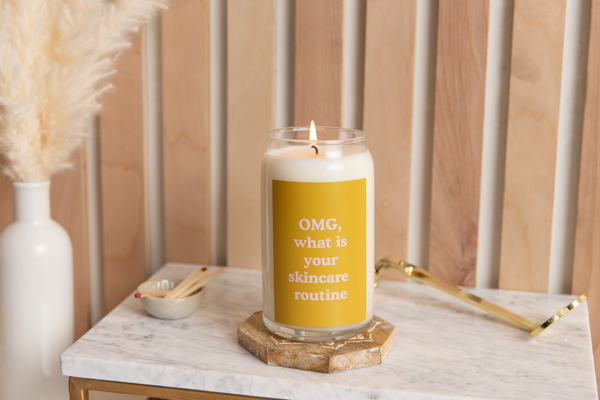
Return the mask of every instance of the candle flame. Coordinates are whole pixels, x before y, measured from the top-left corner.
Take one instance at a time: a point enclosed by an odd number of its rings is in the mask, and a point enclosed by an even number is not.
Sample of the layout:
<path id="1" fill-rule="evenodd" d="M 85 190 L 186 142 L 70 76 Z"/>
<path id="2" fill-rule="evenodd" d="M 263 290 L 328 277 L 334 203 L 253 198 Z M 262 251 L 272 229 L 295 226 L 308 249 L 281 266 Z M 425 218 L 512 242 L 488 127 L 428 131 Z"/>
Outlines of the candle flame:
<path id="1" fill-rule="evenodd" d="M 314 122 L 314 120 L 311 120 L 310 133 L 310 142 L 312 143 L 317 142 L 317 137 L 316 130 Z"/>

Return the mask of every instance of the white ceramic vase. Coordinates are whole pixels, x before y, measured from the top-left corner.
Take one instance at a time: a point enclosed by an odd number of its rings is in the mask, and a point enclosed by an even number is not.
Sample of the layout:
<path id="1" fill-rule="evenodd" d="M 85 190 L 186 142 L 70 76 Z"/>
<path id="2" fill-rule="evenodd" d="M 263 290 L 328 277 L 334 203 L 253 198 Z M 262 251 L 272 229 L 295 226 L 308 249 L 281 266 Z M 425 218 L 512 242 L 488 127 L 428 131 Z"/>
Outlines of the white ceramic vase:
<path id="1" fill-rule="evenodd" d="M 17 399 L 68 399 L 68 381 L 60 372 L 60 355 L 73 341 L 74 321 L 72 247 L 68 234 L 61 226 L 50 218 L 50 181 L 39 183 L 13 183 L 14 193 L 14 221 L 0 232 L 0 328 L 1 372 L 0 392 L 2 400 Z"/>

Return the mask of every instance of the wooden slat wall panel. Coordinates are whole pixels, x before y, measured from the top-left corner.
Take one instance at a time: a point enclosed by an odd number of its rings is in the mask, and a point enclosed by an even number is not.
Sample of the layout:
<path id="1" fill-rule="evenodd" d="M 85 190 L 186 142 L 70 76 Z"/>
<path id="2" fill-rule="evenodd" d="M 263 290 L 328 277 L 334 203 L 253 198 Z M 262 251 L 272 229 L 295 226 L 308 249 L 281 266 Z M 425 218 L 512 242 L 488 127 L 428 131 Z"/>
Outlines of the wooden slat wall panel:
<path id="1" fill-rule="evenodd" d="M 587 75 L 587 85 L 584 118 L 579 189 L 575 253 L 572 290 L 574 294 L 586 293 L 588 297 L 588 303 L 597 377 L 600 376 L 600 133 L 600 2 L 592 2 Z"/>
<path id="2" fill-rule="evenodd" d="M 117 61 L 117 73 L 110 78 L 115 88 L 103 97 L 103 108 L 100 119 L 101 177 L 102 187 L 105 303 L 105 312 L 109 312 L 144 280 L 147 274 L 147 224 L 145 194 L 146 189 L 145 172 L 145 163 L 142 41 L 138 35 L 133 41 L 132 48 L 122 54 Z"/>
<path id="3" fill-rule="evenodd" d="M 317 125 L 326 126 L 341 126 L 342 110 L 342 67 L 343 29 L 343 0 L 304 0 L 296 2 L 296 37 L 295 70 L 294 119 L 295 126 L 308 126 L 313 119 Z"/>
<path id="4" fill-rule="evenodd" d="M 0 230 L 4 229 L 5 226 L 12 222 L 14 218 L 13 209 L 13 192 L 11 180 L 7 176 L 0 172 Z M 0 168 L 4 168 L 3 167 L 5 161 L 1 155 L 0 157 Z"/>
<path id="5" fill-rule="evenodd" d="M 272 128 L 274 117 L 273 95 L 274 91 L 274 19 L 275 13 L 273 1 L 250 2 L 229 0 L 228 5 L 227 35 L 228 45 L 228 103 L 227 168 L 227 262 L 228 266 L 260 268 L 261 258 L 260 167 L 266 144 L 266 135 Z"/>
<path id="6" fill-rule="evenodd" d="M 210 135 L 209 0 L 175 1 L 168 10 L 163 13 L 162 26 L 163 100 L 164 205 L 165 209 L 165 257 L 167 262 L 208 263 L 210 258 Z"/>
<path id="7" fill-rule="evenodd" d="M 78 149 L 72 157 L 73 168 L 55 176 L 51 180 L 51 216 L 57 222 L 68 232 L 72 243 L 73 251 L 73 258 L 75 322 L 75 340 L 79 338 L 91 327 L 90 310 L 89 258 L 88 245 L 87 204 L 86 188 L 87 182 L 85 164 L 85 149 Z"/>
<path id="8" fill-rule="evenodd" d="M 483 1 L 440 1 L 439 8 L 434 127 L 433 144 L 433 160 L 429 260 L 429 270 L 435 275 L 455 284 L 475 286 L 482 148 L 489 5 L 487 0 Z"/>
<path id="9" fill-rule="evenodd" d="M 501 254 L 499 284 L 500 288 L 544 292 L 548 289 L 553 204 L 559 116 L 563 47 L 566 7 L 566 0 L 548 0 L 542 8 L 537 0 L 516 0 L 514 13 L 506 160 L 505 186 L 501 246 Z"/>
<path id="10" fill-rule="evenodd" d="M 368 144 L 377 166 L 375 170 L 375 197 L 376 219 L 375 224 L 376 260 L 391 255 L 404 259 L 407 257 L 411 158 L 413 82 L 415 55 L 416 15 L 417 5 L 416 0 L 398 2 L 394 0 L 370 0 L 367 4 L 363 130 L 368 133 Z M 398 273 L 390 276 L 397 277 Z"/>
<path id="11" fill-rule="evenodd" d="M 13 196 L 13 192 L 11 180 L 7 176 L 0 172 L 0 230 L 4 229 L 6 225 L 13 221 L 14 217 L 13 206 L 14 201 Z M 4 167 L 6 161 L 2 155 L 0 155 L 0 168 Z M 0 340 L 2 340 L 1 336 Z"/>

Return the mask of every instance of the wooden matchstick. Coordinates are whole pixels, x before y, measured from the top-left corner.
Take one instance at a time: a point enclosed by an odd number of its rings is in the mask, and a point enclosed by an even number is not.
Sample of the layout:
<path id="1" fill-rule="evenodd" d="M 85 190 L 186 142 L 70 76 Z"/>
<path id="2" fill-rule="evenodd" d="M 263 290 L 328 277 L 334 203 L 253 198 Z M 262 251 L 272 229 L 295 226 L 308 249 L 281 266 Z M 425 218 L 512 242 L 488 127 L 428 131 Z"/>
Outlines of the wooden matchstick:
<path id="1" fill-rule="evenodd" d="M 223 266 L 215 272 L 207 276 L 190 286 L 185 290 L 171 298 L 183 298 L 193 293 L 200 288 L 204 286 L 214 279 L 221 275 L 224 271 Z"/>
<path id="2" fill-rule="evenodd" d="M 135 293 L 134 296 L 135 298 L 152 297 L 168 295 L 170 292 L 171 294 L 171 290 L 167 290 L 168 291 L 143 292 L 141 293 Z"/>
<path id="3" fill-rule="evenodd" d="M 191 274 L 176 286 L 165 298 L 167 299 L 171 299 L 178 295 L 187 289 L 193 284 L 200 279 L 205 276 L 208 272 L 206 267 L 199 267 L 195 272 Z"/>

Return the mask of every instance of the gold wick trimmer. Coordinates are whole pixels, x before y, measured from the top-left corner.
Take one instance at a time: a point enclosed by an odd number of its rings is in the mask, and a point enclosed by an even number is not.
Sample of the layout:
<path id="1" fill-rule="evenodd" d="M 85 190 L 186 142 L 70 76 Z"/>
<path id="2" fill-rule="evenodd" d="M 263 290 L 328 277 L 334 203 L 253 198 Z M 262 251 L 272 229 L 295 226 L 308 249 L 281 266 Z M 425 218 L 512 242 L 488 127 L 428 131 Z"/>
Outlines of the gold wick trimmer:
<path id="1" fill-rule="evenodd" d="M 431 275 L 426 271 L 422 269 L 395 258 L 391 257 L 386 257 L 378 262 L 375 267 L 375 286 L 382 280 L 385 270 L 390 269 L 394 270 L 411 279 L 434 287 L 483 310 L 530 333 L 531 337 L 535 337 L 586 299 L 586 295 L 582 294 L 578 298 L 568 305 L 560 310 L 543 323 L 539 324 L 507 310 L 446 282 L 439 279 Z"/>

